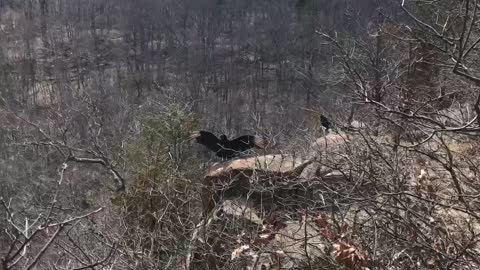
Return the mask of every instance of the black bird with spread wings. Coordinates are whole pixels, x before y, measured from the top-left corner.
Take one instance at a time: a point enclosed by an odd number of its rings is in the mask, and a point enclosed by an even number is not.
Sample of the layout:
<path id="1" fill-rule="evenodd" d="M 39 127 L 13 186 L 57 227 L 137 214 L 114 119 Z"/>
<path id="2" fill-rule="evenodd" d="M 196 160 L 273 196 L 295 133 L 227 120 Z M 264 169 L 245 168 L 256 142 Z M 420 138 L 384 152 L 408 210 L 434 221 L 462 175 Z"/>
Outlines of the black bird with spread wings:
<path id="1" fill-rule="evenodd" d="M 327 132 L 334 126 L 332 122 L 331 122 L 323 115 L 321 115 L 320 118 L 321 125 L 324 127 Z"/>
<path id="2" fill-rule="evenodd" d="M 197 143 L 201 144 L 205 146 L 210 150 L 214 152 L 217 156 L 225 159 L 229 159 L 234 157 L 243 152 L 252 148 L 265 149 L 268 145 L 268 139 L 259 136 L 247 135 L 241 136 L 235 139 L 231 140 L 227 139 L 226 135 L 221 135 L 220 138 L 216 137 L 213 133 L 206 131 L 201 130 L 193 133 L 190 137 L 191 140 L 195 139 Z"/>

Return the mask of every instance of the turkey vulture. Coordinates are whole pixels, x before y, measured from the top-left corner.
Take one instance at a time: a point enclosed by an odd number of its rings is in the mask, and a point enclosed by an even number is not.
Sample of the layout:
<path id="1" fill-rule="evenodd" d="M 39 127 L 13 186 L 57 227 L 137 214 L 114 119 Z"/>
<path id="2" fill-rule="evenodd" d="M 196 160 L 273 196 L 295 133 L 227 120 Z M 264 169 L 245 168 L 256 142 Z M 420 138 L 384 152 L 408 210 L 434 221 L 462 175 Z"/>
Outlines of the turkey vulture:
<path id="1" fill-rule="evenodd" d="M 201 130 L 193 133 L 190 137 L 191 140 L 196 139 L 196 142 L 205 146 L 210 150 L 214 152 L 219 157 L 227 159 L 234 157 L 240 153 L 252 148 L 266 149 L 268 143 L 268 139 L 259 136 L 247 135 L 241 136 L 235 139 L 231 140 L 227 139 L 226 135 L 221 135 L 220 139 L 210 132 Z"/>
<path id="2" fill-rule="evenodd" d="M 329 131 L 333 126 L 333 122 L 332 124 L 324 115 L 321 115 L 320 118 L 321 125 L 327 130 L 325 131 Z"/>

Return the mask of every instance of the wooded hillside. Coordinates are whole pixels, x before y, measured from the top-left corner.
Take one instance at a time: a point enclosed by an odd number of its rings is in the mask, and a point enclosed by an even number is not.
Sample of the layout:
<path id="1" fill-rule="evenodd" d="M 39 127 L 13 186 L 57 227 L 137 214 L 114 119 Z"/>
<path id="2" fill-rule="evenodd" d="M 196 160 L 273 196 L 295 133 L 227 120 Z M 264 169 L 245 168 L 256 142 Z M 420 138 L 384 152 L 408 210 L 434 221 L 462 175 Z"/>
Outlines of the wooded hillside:
<path id="1" fill-rule="evenodd" d="M 475 0 L 448 1 L 371 0 L 0 0 L 0 270 L 15 269 L 477 269 L 480 264 L 479 178 L 480 80 L 478 44 L 480 40 L 480 3 Z M 239 154 L 233 160 L 221 159 L 191 139 L 192 132 L 202 129 L 232 138 L 248 134 L 264 137 L 269 146 Z"/>

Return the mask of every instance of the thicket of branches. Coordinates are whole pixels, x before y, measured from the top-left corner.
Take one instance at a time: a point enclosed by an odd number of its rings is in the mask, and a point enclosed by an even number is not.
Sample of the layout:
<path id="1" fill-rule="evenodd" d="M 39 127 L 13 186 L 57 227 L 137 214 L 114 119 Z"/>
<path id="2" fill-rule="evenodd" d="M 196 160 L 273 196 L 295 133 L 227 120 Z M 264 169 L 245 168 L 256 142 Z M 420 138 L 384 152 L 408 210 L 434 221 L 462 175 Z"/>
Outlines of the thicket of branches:
<path id="1" fill-rule="evenodd" d="M 271 270 L 289 266 L 306 269 L 476 269 L 480 265 L 479 236 L 478 133 L 480 129 L 480 75 L 477 71 L 480 3 L 475 0 L 449 1 L 342 1 L 302 0 L 294 1 L 102 0 L 98 1 L 60 0 L 0 1 L 0 269 L 234 269 L 259 267 L 262 256 L 268 252 Z M 275 152 L 313 157 L 311 163 L 342 176 L 342 182 L 328 182 L 323 175 L 275 178 L 262 182 L 261 175 L 251 176 L 247 202 L 261 202 L 259 223 L 229 217 L 219 206 L 206 207 L 210 200 L 203 178 L 210 156 L 188 142 L 190 132 L 201 127 L 233 135 L 245 132 L 260 132 L 275 141 Z M 336 123 L 336 129 L 352 138 L 342 147 L 315 156 L 311 141 L 322 135 L 318 115 L 325 114 Z M 298 258 L 269 246 L 275 234 L 294 220 L 306 231 L 298 240 L 304 259 L 285 263 L 284 258 Z M 324 244 L 313 247 L 306 239 L 319 237 Z M 230 196 L 228 184 L 218 194 Z"/>

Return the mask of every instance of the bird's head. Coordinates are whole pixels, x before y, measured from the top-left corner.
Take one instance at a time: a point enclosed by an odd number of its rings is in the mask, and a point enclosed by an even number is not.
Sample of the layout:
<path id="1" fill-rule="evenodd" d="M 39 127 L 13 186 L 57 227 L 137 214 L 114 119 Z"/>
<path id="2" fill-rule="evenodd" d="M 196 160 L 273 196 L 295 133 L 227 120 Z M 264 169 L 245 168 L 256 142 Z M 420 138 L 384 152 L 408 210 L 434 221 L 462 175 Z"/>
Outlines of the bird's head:
<path id="1" fill-rule="evenodd" d="M 200 137 L 201 135 L 201 131 L 196 131 L 192 133 L 191 133 L 187 140 L 190 141 L 194 140 Z"/>
<path id="2" fill-rule="evenodd" d="M 227 136 L 224 134 L 223 133 L 220 137 L 220 139 L 223 143 L 224 142 L 228 141 Z"/>

